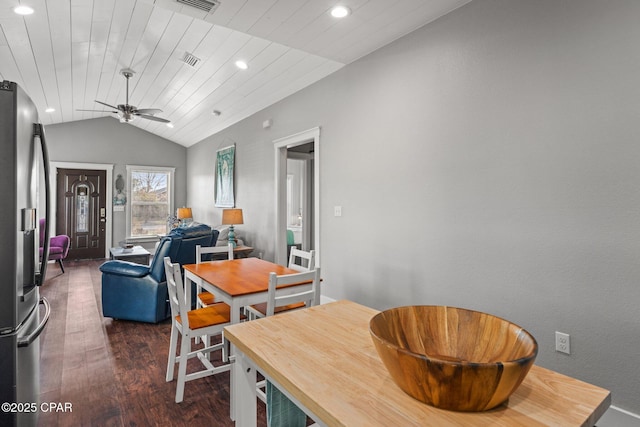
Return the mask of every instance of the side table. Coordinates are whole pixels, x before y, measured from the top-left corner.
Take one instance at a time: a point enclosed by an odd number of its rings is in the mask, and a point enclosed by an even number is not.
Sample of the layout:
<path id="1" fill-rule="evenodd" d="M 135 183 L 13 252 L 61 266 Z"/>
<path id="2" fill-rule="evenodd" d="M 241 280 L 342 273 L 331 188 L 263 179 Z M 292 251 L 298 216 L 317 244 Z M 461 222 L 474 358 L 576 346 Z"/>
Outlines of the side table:
<path id="1" fill-rule="evenodd" d="M 110 255 L 111 259 L 116 260 L 122 260 L 136 263 L 145 265 L 149 265 L 150 257 L 151 253 L 141 246 L 134 246 L 133 248 L 127 249 L 120 247 L 115 247 L 110 249 Z"/>
<path id="2" fill-rule="evenodd" d="M 239 245 L 234 248 L 234 259 L 243 258 L 247 258 L 249 255 L 254 249 L 255 248 L 247 246 L 241 245 Z M 226 253 L 224 254 L 212 254 L 212 260 L 217 260 L 226 259 Z"/>
<path id="3" fill-rule="evenodd" d="M 245 246 L 240 246 L 240 245 L 234 248 L 234 259 L 239 258 L 247 258 L 254 249 L 253 247 Z"/>

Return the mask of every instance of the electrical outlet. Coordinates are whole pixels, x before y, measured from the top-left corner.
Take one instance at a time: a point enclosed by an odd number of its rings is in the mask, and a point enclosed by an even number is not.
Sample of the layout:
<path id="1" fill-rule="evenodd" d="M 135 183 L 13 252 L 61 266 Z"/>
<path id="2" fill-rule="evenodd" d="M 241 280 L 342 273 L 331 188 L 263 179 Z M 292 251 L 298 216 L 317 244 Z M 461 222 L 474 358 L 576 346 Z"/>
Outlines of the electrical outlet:
<path id="1" fill-rule="evenodd" d="M 555 334 L 555 341 L 556 345 L 555 348 L 557 352 L 563 352 L 561 353 L 571 354 L 570 349 L 570 335 L 568 334 L 556 331 Z"/>
<path id="2" fill-rule="evenodd" d="M 337 217 L 341 217 L 342 215 L 342 206 L 334 206 L 334 216 Z"/>

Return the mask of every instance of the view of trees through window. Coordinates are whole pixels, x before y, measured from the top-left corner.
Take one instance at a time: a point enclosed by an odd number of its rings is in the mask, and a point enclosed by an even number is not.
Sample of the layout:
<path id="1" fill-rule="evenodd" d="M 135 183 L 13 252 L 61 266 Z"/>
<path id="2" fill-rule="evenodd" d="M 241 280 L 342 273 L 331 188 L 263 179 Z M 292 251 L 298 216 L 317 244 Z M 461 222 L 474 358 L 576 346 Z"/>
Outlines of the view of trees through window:
<path id="1" fill-rule="evenodd" d="M 162 234 L 166 233 L 167 218 L 170 213 L 170 193 L 169 195 L 170 173 L 166 171 L 139 170 L 132 170 L 130 175 L 131 189 L 131 236 L 146 236 Z"/>

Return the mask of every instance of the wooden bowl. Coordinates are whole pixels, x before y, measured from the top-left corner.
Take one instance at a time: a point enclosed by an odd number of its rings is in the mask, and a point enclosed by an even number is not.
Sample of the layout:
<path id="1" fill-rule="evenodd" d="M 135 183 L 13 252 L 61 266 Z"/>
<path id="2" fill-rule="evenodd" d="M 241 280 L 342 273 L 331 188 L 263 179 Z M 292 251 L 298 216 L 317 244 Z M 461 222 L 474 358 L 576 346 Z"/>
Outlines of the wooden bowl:
<path id="1" fill-rule="evenodd" d="M 495 407 L 506 401 L 521 383 L 534 362 L 538 348 L 535 338 L 524 329 L 506 320 L 481 312 L 446 306 L 406 306 L 389 309 L 374 316 L 370 322 L 370 332 L 378 353 L 394 381 L 403 391 L 418 400 L 439 408 L 458 411 L 484 411 Z"/>

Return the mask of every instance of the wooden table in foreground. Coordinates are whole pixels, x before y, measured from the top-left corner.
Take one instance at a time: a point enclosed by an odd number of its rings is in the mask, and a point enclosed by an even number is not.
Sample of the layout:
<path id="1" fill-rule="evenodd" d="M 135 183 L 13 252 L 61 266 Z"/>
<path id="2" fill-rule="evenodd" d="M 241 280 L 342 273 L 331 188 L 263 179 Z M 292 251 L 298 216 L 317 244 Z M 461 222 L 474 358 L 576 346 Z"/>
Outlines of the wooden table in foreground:
<path id="1" fill-rule="evenodd" d="M 335 426 L 413 426 L 421 425 L 442 426 L 593 426 L 610 405 L 610 393 L 606 390 L 544 368 L 534 365 L 523 382 L 506 403 L 490 411 L 471 413 L 455 412 L 438 409 L 413 399 L 396 386 L 378 356 L 368 331 L 369 319 L 379 311 L 348 301 L 338 301 L 333 303 L 225 327 L 225 338 L 231 342 L 236 355 L 233 378 L 236 406 L 236 426 L 256 426 L 255 372 L 256 368 L 271 381 L 320 425 Z"/>

